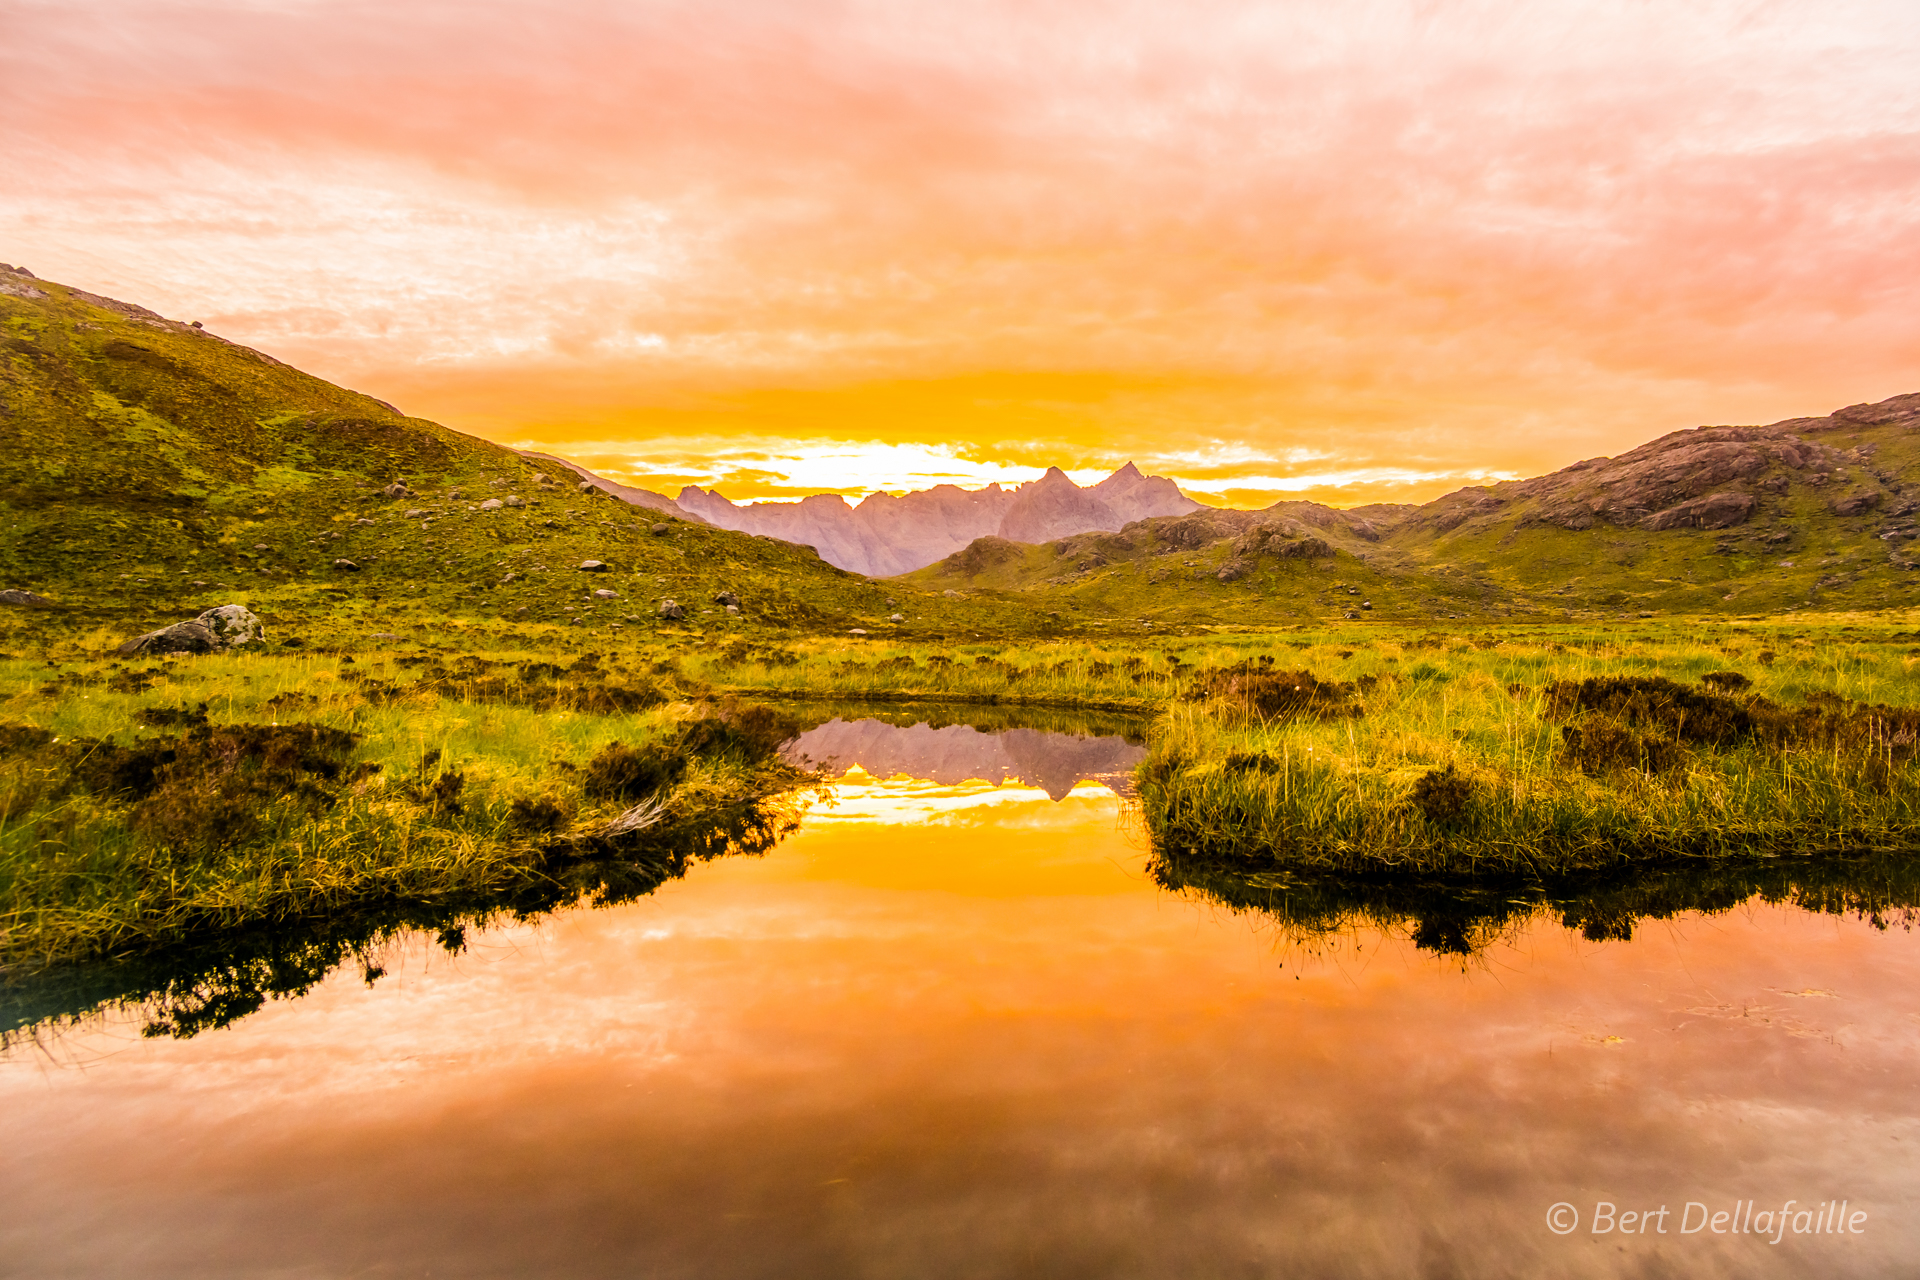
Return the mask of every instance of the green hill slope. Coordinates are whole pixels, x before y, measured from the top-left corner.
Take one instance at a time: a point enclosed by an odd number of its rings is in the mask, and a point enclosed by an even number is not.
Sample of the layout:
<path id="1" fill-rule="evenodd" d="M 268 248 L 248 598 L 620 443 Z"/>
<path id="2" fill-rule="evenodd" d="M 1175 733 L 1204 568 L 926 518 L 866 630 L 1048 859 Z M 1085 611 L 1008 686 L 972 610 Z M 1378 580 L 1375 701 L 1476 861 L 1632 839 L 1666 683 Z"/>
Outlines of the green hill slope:
<path id="1" fill-rule="evenodd" d="M 1617 458 L 1593 459 L 1535 479 L 1463 489 L 1420 507 L 1376 505 L 1345 511 L 1290 500 L 1257 512 L 1211 511 L 1186 517 L 1138 522 L 1117 533 L 1082 535 L 1033 548 L 989 538 L 909 578 L 919 584 L 1002 591 L 1042 607 L 1219 622 L 1265 622 L 1325 616 L 1359 594 L 1373 599 L 1373 618 L 1542 616 L 1611 617 L 1643 612 L 1707 615 L 1899 608 L 1915 603 L 1920 551 L 1908 547 L 1920 534 L 1920 393 L 1767 426 L 1703 428 L 1669 434 Z M 1319 542 L 1325 554 L 1299 555 L 1302 538 Z"/>
<path id="2" fill-rule="evenodd" d="M 672 597 L 686 609 L 685 627 L 751 634 L 758 628 L 886 628 L 892 611 L 910 607 L 913 626 L 1027 631 L 1048 624 L 1042 613 L 956 602 L 932 592 L 924 602 L 825 564 L 810 549 L 672 519 L 578 488 L 572 475 L 305 374 L 270 357 L 141 308 L 9 270 L 0 271 L 0 586 L 31 590 L 62 604 L 68 618 L 137 631 L 232 600 L 285 620 L 331 620 L 350 633 L 445 617 L 532 623 L 656 626 L 659 601 Z M 713 599 L 724 591 L 740 597 L 738 617 Z M 607 572 L 579 572 L 587 559 L 606 562 Z"/>
<path id="3" fill-rule="evenodd" d="M 1539 478 L 1460 490 L 1385 523 L 1384 547 L 1414 565 L 1448 565 L 1574 610 L 1644 609 L 1687 612 L 1874 609 L 1909 605 L 1920 582 L 1907 544 L 1920 534 L 1920 394 L 1910 394 L 1829 414 L 1754 427 L 1706 427 L 1669 434 L 1616 458 L 1590 460 Z"/>

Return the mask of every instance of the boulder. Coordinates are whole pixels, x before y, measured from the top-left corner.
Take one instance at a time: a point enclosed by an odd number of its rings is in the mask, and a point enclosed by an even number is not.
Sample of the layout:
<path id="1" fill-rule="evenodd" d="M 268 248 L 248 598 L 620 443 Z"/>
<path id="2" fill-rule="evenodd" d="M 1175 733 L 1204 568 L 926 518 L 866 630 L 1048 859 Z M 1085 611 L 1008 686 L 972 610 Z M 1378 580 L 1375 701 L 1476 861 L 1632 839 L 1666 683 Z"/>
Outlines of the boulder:
<path id="1" fill-rule="evenodd" d="M 1222 565 L 1215 575 L 1221 582 L 1229 582 L 1237 580 L 1245 576 L 1252 567 L 1248 561 L 1236 558 L 1228 561 Z"/>
<path id="2" fill-rule="evenodd" d="M 397 500 L 413 496 L 413 492 L 402 482 L 397 481 L 380 490 L 381 494 L 389 500 Z"/>
<path id="3" fill-rule="evenodd" d="M 662 523 L 657 523 L 650 526 L 649 532 L 653 536 L 667 536 L 671 531 L 669 525 Z"/>
<path id="4" fill-rule="evenodd" d="M 907 620 L 904 615 L 897 613 L 890 615 L 888 620 L 893 623 L 902 623 Z"/>
<path id="5" fill-rule="evenodd" d="M 1879 507 L 1883 496 L 1879 491 L 1861 490 L 1836 498 L 1831 504 L 1832 511 L 1838 516 L 1853 516 L 1867 513 Z"/>
<path id="6" fill-rule="evenodd" d="M 594 599 L 608 601 L 618 598 L 617 593 L 612 590 L 603 588 L 595 590 L 592 594 Z"/>
<path id="7" fill-rule="evenodd" d="M 738 616 L 740 612 L 740 606 L 733 604 L 729 604 L 725 606 L 725 613 L 734 616 Z"/>
<path id="8" fill-rule="evenodd" d="M 264 642 L 265 636 L 264 629 L 258 616 L 244 606 L 237 604 L 227 604 L 203 611 L 194 621 L 208 629 L 222 648 L 230 649 L 248 644 Z"/>
<path id="9" fill-rule="evenodd" d="M 332 567 L 339 570 L 357 572 L 360 567 L 353 560 L 342 558 L 337 558 L 332 563 Z"/>
<path id="10" fill-rule="evenodd" d="M 611 571 L 611 566 L 598 560 L 590 559 L 581 562 L 577 567 L 577 571 L 593 573 L 603 573 Z"/>
<path id="11" fill-rule="evenodd" d="M 583 494 L 590 494 L 595 491 L 595 487 L 591 482 L 582 480 L 577 485 L 577 491 Z"/>
<path id="12" fill-rule="evenodd" d="M 177 654 L 204 654 L 220 651 L 222 646 L 211 629 L 196 619 L 181 622 L 134 638 L 118 646 L 114 652 L 121 655 Z"/>
<path id="13" fill-rule="evenodd" d="M 725 606 L 738 606 L 740 602 L 739 597 L 731 591 L 722 591 L 712 596 L 713 603 Z"/>
<path id="14" fill-rule="evenodd" d="M 516 495 L 510 495 L 503 500 L 506 507 L 513 508 L 523 507 L 525 504 L 523 499 Z"/>
<path id="15" fill-rule="evenodd" d="M 684 620 L 686 615 L 685 608 L 672 598 L 666 598 L 661 601 L 656 610 L 657 616 L 663 619 L 677 621 Z"/>
<path id="16" fill-rule="evenodd" d="M 53 601 L 29 591 L 18 589 L 0 589 L 0 604 L 32 608 L 51 608 L 56 607 Z"/>
<path id="17" fill-rule="evenodd" d="M 499 499 L 490 498 L 483 501 L 478 505 L 478 509 L 482 511 L 496 511 L 502 509 L 505 504 Z"/>
<path id="18" fill-rule="evenodd" d="M 1722 529 L 1742 524 L 1750 517 L 1756 501 L 1750 494 L 1723 492 L 1708 495 L 1677 504 L 1647 516 L 1640 526 L 1653 532 L 1679 528 Z"/>

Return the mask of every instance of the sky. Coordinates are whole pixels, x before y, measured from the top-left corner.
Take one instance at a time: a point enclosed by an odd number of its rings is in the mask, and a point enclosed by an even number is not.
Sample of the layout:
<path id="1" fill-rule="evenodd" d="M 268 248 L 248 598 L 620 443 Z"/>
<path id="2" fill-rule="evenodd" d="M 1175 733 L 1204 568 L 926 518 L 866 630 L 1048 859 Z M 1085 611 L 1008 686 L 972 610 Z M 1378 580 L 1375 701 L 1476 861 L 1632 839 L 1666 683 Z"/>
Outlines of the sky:
<path id="1" fill-rule="evenodd" d="M 515 446 L 565 454 L 618 479 L 668 492 L 693 482 L 741 499 L 1028 480 L 1052 464 L 1085 482 L 1132 460 L 1210 502 L 1423 501 L 1463 485 L 1538 473 L 1697 424 L 1767 422 L 1920 389 L 1920 4 L 1894 2 L 1336 3 L 929 2 L 498 0 L 0 0 L 0 260 L 188 320 L 446 425 Z"/>

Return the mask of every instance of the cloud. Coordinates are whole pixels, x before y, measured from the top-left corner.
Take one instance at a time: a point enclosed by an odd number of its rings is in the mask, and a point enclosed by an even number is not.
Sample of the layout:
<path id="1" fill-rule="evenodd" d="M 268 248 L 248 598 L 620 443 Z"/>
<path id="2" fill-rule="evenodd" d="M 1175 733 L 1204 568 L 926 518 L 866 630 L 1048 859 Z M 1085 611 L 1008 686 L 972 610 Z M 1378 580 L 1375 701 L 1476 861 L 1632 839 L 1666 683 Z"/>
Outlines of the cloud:
<path id="1" fill-rule="evenodd" d="M 45 275 L 147 302 L 464 429 L 561 448 L 617 435 L 635 456 L 670 436 L 955 442 L 1006 468 L 1149 454 L 1178 459 L 1193 438 L 1240 449 L 1239 461 L 1195 462 L 1194 483 L 1276 474 L 1272 460 L 1313 454 L 1328 477 L 1536 471 L 1703 421 L 1763 421 L 1909 390 L 1920 348 L 1919 20 L 1909 6 L 1485 4 L 872 6 L 855 3 L 533 4 L 528 0 L 380 6 L 317 2 L 13 5 L 0 55 L 0 247 Z"/>

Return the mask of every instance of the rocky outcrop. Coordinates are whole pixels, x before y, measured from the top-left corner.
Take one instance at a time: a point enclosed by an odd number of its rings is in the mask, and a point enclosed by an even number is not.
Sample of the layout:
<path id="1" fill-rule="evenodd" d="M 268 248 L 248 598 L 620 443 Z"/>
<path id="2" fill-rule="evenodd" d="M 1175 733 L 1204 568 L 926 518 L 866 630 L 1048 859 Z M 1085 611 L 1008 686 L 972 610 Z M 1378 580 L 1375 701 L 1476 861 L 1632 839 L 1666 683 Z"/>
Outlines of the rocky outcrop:
<path id="1" fill-rule="evenodd" d="M 0 589 L 0 604 L 32 608 L 56 608 L 55 602 L 33 592 L 19 589 Z"/>
<path id="2" fill-rule="evenodd" d="M 1670 433 L 1617 457 L 1588 459 L 1541 477 L 1455 491 L 1394 522 L 1396 528 L 1443 536 L 1465 526 L 1486 527 L 1510 521 L 1517 530 L 1543 524 L 1580 532 L 1601 525 L 1655 531 L 1728 528 L 1747 522 L 1775 496 L 1849 482 L 1848 492 L 1827 503 L 1836 515 L 1862 515 L 1888 505 L 1888 482 L 1867 467 L 1867 456 L 1838 448 L 1826 437 L 1837 431 L 1888 425 L 1920 427 L 1920 393 L 1849 407 L 1823 418 L 1796 418 L 1764 426 L 1714 426 Z"/>
<path id="3" fill-rule="evenodd" d="M 207 610 L 194 619 L 179 622 L 134 638 L 118 646 L 114 652 L 123 655 L 202 654 L 225 652 L 263 641 L 265 634 L 259 618 L 243 606 L 231 604 Z"/>
<path id="4" fill-rule="evenodd" d="M 1653 531 L 1681 528 L 1720 529 L 1738 525 L 1747 521 L 1755 506 L 1755 498 L 1748 493 L 1716 493 L 1679 504 L 1650 516 L 1641 522 L 1641 527 Z"/>
<path id="5" fill-rule="evenodd" d="M 230 649 L 249 644 L 262 643 L 266 636 L 260 618 L 241 604 L 227 604 L 204 611 L 195 620 L 210 630 L 221 647 Z"/>

